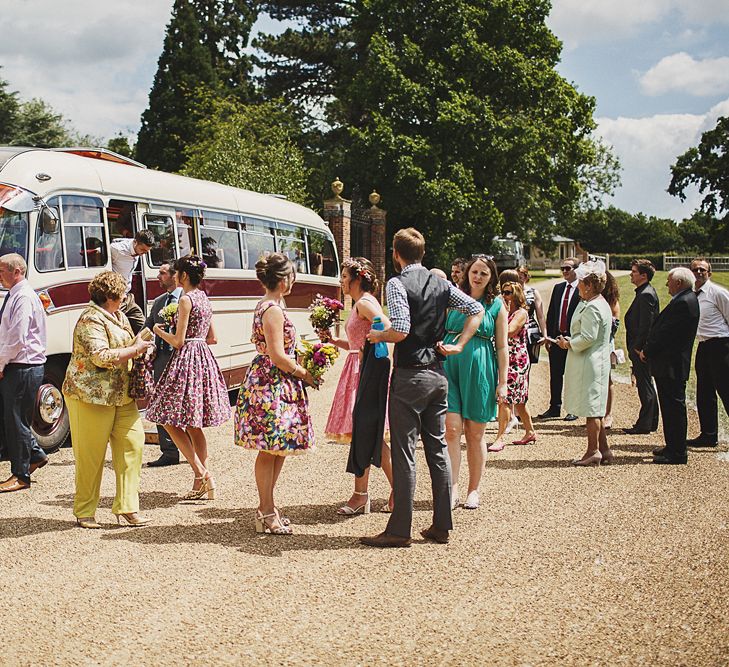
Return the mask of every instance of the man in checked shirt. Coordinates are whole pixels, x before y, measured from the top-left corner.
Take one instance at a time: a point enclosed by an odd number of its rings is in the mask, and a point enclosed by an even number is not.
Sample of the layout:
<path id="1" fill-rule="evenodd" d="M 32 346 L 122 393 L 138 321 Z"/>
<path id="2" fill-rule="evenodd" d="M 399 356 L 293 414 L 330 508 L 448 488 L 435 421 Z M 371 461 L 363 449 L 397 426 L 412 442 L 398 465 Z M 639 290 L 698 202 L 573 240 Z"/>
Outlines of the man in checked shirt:
<path id="1" fill-rule="evenodd" d="M 415 452 L 417 440 L 421 436 L 431 477 L 433 496 L 433 524 L 420 533 L 426 540 L 447 544 L 452 527 L 450 463 L 444 435 L 448 385 L 443 367 L 444 356 L 459 353 L 475 333 L 484 316 L 483 307 L 452 284 L 429 272 L 421 263 L 425 250 L 425 239 L 414 227 L 397 231 L 393 240 L 393 265 L 401 274 L 388 281 L 386 291 L 391 327 L 385 331 L 371 330 L 367 337 L 371 343 L 382 342 L 395 343 L 394 368 L 390 389 L 389 416 L 393 473 L 394 508 L 385 531 L 376 536 L 360 538 L 363 544 L 379 547 L 410 547 L 415 481 Z M 457 344 L 443 345 L 447 308 L 455 308 L 468 316 Z"/>

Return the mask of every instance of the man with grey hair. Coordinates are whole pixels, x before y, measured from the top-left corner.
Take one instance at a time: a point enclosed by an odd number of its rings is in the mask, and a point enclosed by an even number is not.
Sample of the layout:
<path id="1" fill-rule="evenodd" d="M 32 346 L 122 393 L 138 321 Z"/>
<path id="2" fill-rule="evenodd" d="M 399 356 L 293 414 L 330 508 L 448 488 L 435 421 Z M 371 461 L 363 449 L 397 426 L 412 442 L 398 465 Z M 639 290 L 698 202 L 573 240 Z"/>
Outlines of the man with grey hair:
<path id="1" fill-rule="evenodd" d="M 8 291 L 0 309 L 0 397 L 3 401 L 0 422 L 0 435 L 4 438 L 6 450 L 11 462 L 11 476 L 0 484 L 0 493 L 24 490 L 30 487 L 32 472 L 48 463 L 48 459 L 31 432 L 30 426 L 37 396 L 44 374 L 46 339 L 45 312 L 39 298 L 26 279 L 27 266 L 25 260 L 18 254 L 11 253 L 0 257 L 0 284 Z"/>
<path id="2" fill-rule="evenodd" d="M 691 354 L 699 320 L 699 302 L 693 290 L 694 278 L 690 270 L 683 266 L 669 271 L 667 282 L 671 300 L 656 319 L 641 354 L 641 359 L 648 362 L 651 372 L 655 379 L 663 426 L 665 446 L 653 450 L 654 457 L 653 462 L 659 464 L 685 464 L 687 460 L 687 417 L 685 399 L 686 384 L 690 372 Z"/>

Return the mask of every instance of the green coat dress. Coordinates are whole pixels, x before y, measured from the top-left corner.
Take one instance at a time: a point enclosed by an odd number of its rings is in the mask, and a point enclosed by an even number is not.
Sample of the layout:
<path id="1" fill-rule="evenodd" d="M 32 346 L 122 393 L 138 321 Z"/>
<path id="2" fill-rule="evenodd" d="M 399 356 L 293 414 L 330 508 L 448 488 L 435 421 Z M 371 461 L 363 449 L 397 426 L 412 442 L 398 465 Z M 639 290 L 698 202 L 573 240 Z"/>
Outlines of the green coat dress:
<path id="1" fill-rule="evenodd" d="M 497 363 L 493 338 L 497 315 L 503 305 L 501 299 L 496 298 L 490 305 L 483 300 L 479 301 L 485 308 L 484 317 L 476 333 L 459 354 L 448 356 L 445 361 L 445 369 L 448 382 L 448 412 L 458 413 L 464 418 L 480 423 L 487 423 L 495 418 L 497 410 L 495 389 L 498 379 Z M 451 310 L 447 317 L 444 344 L 454 343 L 462 331 L 466 316 L 457 310 Z"/>
<path id="2" fill-rule="evenodd" d="M 610 307 L 602 295 L 589 301 L 581 301 L 576 308 L 571 323 L 570 348 L 567 355 L 564 379 L 565 394 L 564 405 L 567 412 L 582 417 L 603 417 L 606 411 L 610 369 L 610 337 L 612 321 L 612 315 Z"/>

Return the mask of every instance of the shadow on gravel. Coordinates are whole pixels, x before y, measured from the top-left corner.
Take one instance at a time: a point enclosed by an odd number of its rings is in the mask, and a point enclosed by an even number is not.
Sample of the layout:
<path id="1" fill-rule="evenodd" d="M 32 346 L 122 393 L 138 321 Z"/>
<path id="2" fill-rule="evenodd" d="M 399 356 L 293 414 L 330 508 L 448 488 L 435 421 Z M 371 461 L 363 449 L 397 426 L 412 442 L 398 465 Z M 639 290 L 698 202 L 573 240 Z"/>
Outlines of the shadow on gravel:
<path id="1" fill-rule="evenodd" d="M 180 497 L 178 494 L 162 492 L 142 492 L 139 494 L 140 504 L 140 511 L 163 508 L 173 507 L 180 503 Z M 71 508 L 73 506 L 74 494 L 62 494 L 56 496 L 56 500 L 41 501 L 40 504 L 50 506 L 67 507 Z M 98 507 L 103 508 L 111 508 L 113 501 L 113 496 L 101 496 Z"/>
<path id="2" fill-rule="evenodd" d="M 495 460 L 491 458 L 487 460 L 486 469 L 511 470 L 515 470 L 532 468 L 536 469 L 553 468 L 579 468 L 571 465 L 573 459 L 557 460 Z M 644 463 L 644 459 L 637 457 L 616 457 L 612 464 L 608 466 L 599 466 L 602 468 L 608 468 L 616 466 L 629 465 L 639 465 Z"/>
<path id="3" fill-rule="evenodd" d="M 73 529 L 75 526 L 73 519 L 66 521 L 54 519 L 46 519 L 35 517 L 14 517 L 0 519 L 0 537 L 5 538 L 20 538 L 43 533 L 58 532 Z"/>

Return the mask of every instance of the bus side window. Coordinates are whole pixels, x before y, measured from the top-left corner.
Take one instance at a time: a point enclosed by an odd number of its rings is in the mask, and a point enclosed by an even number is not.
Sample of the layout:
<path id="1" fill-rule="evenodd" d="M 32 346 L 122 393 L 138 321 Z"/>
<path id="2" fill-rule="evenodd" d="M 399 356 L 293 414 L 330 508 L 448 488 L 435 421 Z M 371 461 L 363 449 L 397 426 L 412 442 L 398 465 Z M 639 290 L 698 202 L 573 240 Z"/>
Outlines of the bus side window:
<path id="1" fill-rule="evenodd" d="M 250 218 L 246 218 L 240 229 L 244 230 L 242 239 L 244 250 L 244 257 L 248 260 L 244 268 L 253 269 L 259 258 L 275 252 L 275 240 L 271 223 L 261 220 Z"/>
<path id="2" fill-rule="evenodd" d="M 60 229 L 60 220 L 58 208 L 54 207 L 44 207 L 40 213 L 36 231 L 35 248 L 35 264 L 38 271 L 42 272 L 58 270 L 65 267 L 62 248 L 62 241 Z"/>
<path id="3" fill-rule="evenodd" d="M 309 258 L 312 274 L 333 277 L 338 276 L 338 269 L 333 241 L 326 235 L 320 232 L 308 230 L 308 242 Z"/>
<path id="4" fill-rule="evenodd" d="M 58 197 L 60 204 L 61 216 L 68 268 L 80 268 L 105 266 L 108 261 L 108 256 L 105 231 L 103 219 L 103 205 L 101 200 L 92 197 L 63 195 Z"/>
<path id="5" fill-rule="evenodd" d="M 281 225 L 276 231 L 276 247 L 278 252 L 287 256 L 293 263 L 297 273 L 307 273 L 308 271 L 303 229 Z"/>
<path id="6" fill-rule="evenodd" d="M 107 210 L 107 217 L 109 228 L 110 237 L 112 241 L 121 238 L 133 238 L 137 227 L 136 222 L 136 205 L 132 202 L 117 200 L 110 200 Z"/>
<path id="7" fill-rule="evenodd" d="M 162 215 L 146 215 L 145 220 L 146 228 L 154 234 L 155 244 L 149 254 L 149 261 L 152 266 L 158 267 L 162 264 L 171 262 L 176 259 L 176 250 L 174 236 L 174 227 L 171 217 Z"/>
<path id="8" fill-rule="evenodd" d="M 239 223 L 239 216 L 233 214 L 202 211 L 202 225 L 200 229 L 202 258 L 209 268 L 217 268 L 238 269 L 242 268 L 242 262 L 238 231 Z"/>
<path id="9" fill-rule="evenodd" d="M 175 224 L 180 257 L 192 254 L 197 254 L 197 246 L 195 236 L 195 223 L 198 218 L 198 212 L 193 209 L 175 209 L 175 215 L 176 217 Z"/>

